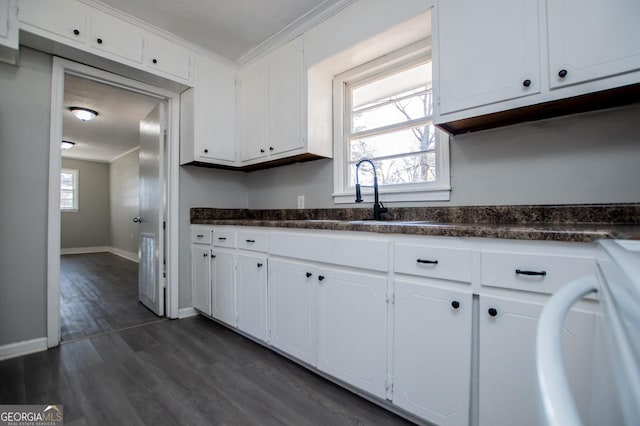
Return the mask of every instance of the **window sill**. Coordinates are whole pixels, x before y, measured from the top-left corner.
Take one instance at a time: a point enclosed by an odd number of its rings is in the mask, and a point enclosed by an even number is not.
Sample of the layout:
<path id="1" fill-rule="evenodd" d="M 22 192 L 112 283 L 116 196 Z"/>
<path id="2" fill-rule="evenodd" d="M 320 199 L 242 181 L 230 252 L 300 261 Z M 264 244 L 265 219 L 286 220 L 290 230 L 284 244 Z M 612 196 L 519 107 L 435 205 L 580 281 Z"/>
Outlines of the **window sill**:
<path id="1" fill-rule="evenodd" d="M 441 201 L 450 201 L 451 186 L 442 186 L 440 187 L 430 187 L 429 189 L 421 188 L 410 189 L 406 188 L 398 189 L 380 189 L 379 198 L 382 203 L 403 202 Z M 333 193 L 334 204 L 353 204 L 355 199 L 355 191 L 351 192 Z M 363 193 L 362 195 L 364 202 L 373 202 L 374 197 L 372 188 L 363 188 Z"/>
<path id="2" fill-rule="evenodd" d="M 72 213 L 79 212 L 79 209 L 61 209 L 62 214 L 63 213 L 68 213 L 66 212 Z"/>

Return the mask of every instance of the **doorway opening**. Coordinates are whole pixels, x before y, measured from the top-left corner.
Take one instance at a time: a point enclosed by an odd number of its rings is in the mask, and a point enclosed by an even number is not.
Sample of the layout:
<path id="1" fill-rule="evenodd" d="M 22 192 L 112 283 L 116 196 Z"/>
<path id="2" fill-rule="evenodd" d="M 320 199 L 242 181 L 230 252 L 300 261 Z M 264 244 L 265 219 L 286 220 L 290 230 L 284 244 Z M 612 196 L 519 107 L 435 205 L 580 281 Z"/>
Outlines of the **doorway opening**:
<path id="1" fill-rule="evenodd" d="M 156 305 L 148 307 L 157 315 L 178 318 L 178 247 L 178 168 L 179 94 L 168 90 L 66 60 L 54 58 L 52 85 L 52 105 L 49 176 L 49 214 L 47 275 L 48 287 L 47 337 L 49 347 L 59 345 L 61 338 L 61 323 L 69 331 L 67 317 L 61 322 L 61 295 L 69 303 L 69 296 L 75 294 L 78 304 L 87 299 L 76 292 L 83 281 L 95 304 L 78 309 L 80 323 L 90 324 L 95 329 L 72 330 L 62 340 L 71 340 L 85 335 L 109 331 L 108 327 L 125 328 L 141 318 L 148 323 L 150 312 L 126 314 L 118 313 L 119 297 L 111 297 L 102 291 L 117 291 L 117 286 L 94 287 L 110 275 L 104 268 L 116 273 L 110 277 L 124 282 L 134 281 L 139 285 L 127 291 L 137 297 L 132 306 L 145 310 L 136 300 L 148 305 L 148 299 Z M 116 188 L 111 188 L 112 181 L 109 177 L 107 211 L 100 220 L 100 208 L 91 205 L 91 195 L 83 201 L 82 189 L 91 186 L 91 173 L 77 173 L 79 199 L 73 211 L 61 213 L 61 169 L 74 163 L 81 166 L 102 165 L 110 178 L 113 167 Z M 81 106 L 98 111 L 98 120 L 80 123 L 71 115 L 70 106 Z M 60 144 L 64 138 L 76 143 L 63 157 Z M 136 157 L 146 164 L 138 166 L 138 181 L 134 185 L 132 175 Z M 76 274 L 76 288 L 62 288 L 68 284 L 69 274 Z M 61 255 L 77 256 L 74 262 L 65 262 L 61 269 Z M 141 202 L 155 210 L 154 214 L 141 210 Z M 112 324 L 99 317 L 99 312 L 110 317 Z M 129 111 L 131 117 L 117 116 L 124 111 Z M 148 119 L 151 111 L 156 111 L 151 123 Z M 136 124 L 133 138 L 131 127 L 132 120 Z M 68 305 L 64 314 L 74 314 Z M 111 199 L 120 204 L 112 209 Z M 100 133 L 106 143 L 99 144 Z M 140 244 L 151 239 L 154 244 Z M 146 145 L 139 142 L 146 137 Z M 94 327 L 101 320 L 101 327 Z"/>

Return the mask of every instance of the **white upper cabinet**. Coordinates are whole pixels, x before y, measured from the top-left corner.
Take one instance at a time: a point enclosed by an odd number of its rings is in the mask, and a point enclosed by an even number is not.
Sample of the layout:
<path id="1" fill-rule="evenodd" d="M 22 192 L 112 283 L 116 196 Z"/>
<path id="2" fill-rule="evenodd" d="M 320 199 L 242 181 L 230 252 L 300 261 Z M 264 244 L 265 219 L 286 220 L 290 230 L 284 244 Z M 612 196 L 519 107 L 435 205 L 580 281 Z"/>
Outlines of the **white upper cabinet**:
<path id="1" fill-rule="evenodd" d="M 593 0 L 554 0 L 548 2 L 549 72 L 550 86 L 554 88 L 607 77 L 640 69 L 640 3 L 636 0 L 611 0 L 606 2 Z"/>
<path id="2" fill-rule="evenodd" d="M 637 23 L 640 7 L 637 0 L 615 0 L 611 2 L 568 0 L 496 0 L 489 2 L 477 2 L 470 0 L 436 0 L 433 24 L 434 91 L 436 98 L 434 121 L 439 127 L 453 134 L 612 106 L 631 102 L 640 91 L 640 28 Z"/>
<path id="3" fill-rule="evenodd" d="M 72 46 L 78 49 L 176 81 L 189 84 L 193 83 L 191 67 L 193 53 L 188 49 L 163 38 L 135 24 L 116 13 L 109 13 L 76 0 L 20 0 L 19 5 L 19 17 L 21 29 L 61 44 Z"/>
<path id="4" fill-rule="evenodd" d="M 191 52 L 170 41 L 160 37 L 149 34 L 144 38 L 144 61 L 147 66 L 155 69 L 159 73 L 164 73 L 185 80 L 189 79 L 191 68 L 192 57 Z"/>
<path id="5" fill-rule="evenodd" d="M 76 43 L 85 43 L 87 38 L 87 8 L 84 4 L 80 3 L 75 0 L 52 0 L 48 1 L 34 0 L 21 0 L 19 6 L 19 20 L 23 23 L 54 35 L 59 36 Z"/>
<path id="6" fill-rule="evenodd" d="M 143 38 L 144 38 L 143 31 L 137 27 L 112 16 L 95 11 L 91 11 L 89 18 L 89 45 L 96 49 L 106 53 L 106 56 L 113 55 L 120 58 L 142 64 Z"/>
<path id="7" fill-rule="evenodd" d="M 302 37 L 298 37 L 276 51 L 269 59 L 268 80 L 268 131 L 270 155 L 276 155 L 280 153 L 302 148 L 304 144 L 302 130 L 303 102 L 303 78 L 304 74 L 303 59 L 303 42 Z"/>
<path id="8" fill-rule="evenodd" d="M 17 63 L 19 46 L 18 27 L 17 16 L 18 4 L 18 0 L 6 0 L 0 3 L 0 61 L 15 64 Z"/>
<path id="9" fill-rule="evenodd" d="M 268 62 L 262 60 L 241 71 L 240 76 L 239 101 L 239 130 L 240 160 L 249 161 L 267 156 L 267 78 Z"/>
<path id="10" fill-rule="evenodd" d="M 480 2 L 472 0 L 445 0 L 438 3 L 437 13 L 438 19 L 439 61 L 433 61 L 439 67 L 440 101 L 440 115 L 515 98 L 532 95 L 540 92 L 539 27 L 538 0 L 496 0 L 488 2 Z"/>
<path id="11" fill-rule="evenodd" d="M 307 137 L 307 122 L 316 122 L 307 118 L 307 103 L 309 99 L 306 86 L 307 81 L 304 60 L 304 45 L 303 36 L 299 36 L 273 52 L 268 56 L 240 71 L 238 129 L 240 157 L 240 167 L 245 167 L 260 163 L 268 163 L 277 160 L 277 164 L 285 164 L 287 159 L 295 160 L 330 157 L 332 152 L 332 141 L 330 137 L 324 138 L 319 142 L 309 143 Z M 322 133 L 315 129 L 310 129 L 311 134 Z"/>
<path id="12" fill-rule="evenodd" d="M 180 164 L 202 163 L 215 164 L 235 165 L 236 156 L 235 133 L 235 82 L 236 76 L 235 69 L 230 66 L 218 62 L 201 55 L 195 57 L 194 87 L 181 94 L 180 137 Z"/>

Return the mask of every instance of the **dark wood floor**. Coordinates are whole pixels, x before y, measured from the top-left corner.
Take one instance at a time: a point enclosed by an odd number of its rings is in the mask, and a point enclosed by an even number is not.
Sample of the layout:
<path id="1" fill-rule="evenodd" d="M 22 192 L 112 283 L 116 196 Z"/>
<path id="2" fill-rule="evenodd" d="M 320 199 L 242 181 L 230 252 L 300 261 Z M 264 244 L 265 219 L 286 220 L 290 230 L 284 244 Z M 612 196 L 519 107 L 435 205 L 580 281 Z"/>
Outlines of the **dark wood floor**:
<path id="1" fill-rule="evenodd" d="M 50 350 L 0 362 L 0 404 L 64 404 L 65 425 L 95 424 L 100 425 L 382 425 L 404 425 L 406 421 L 343 389 L 269 350 L 204 317 L 194 317 L 190 319 L 161 321 L 71 342 Z"/>
<path id="2" fill-rule="evenodd" d="M 138 302 L 138 264 L 110 253 L 94 253 L 90 254 L 78 254 L 61 256 L 60 288 L 61 298 L 61 341 L 68 341 L 95 335 L 149 322 L 160 320 L 158 317 Z"/>

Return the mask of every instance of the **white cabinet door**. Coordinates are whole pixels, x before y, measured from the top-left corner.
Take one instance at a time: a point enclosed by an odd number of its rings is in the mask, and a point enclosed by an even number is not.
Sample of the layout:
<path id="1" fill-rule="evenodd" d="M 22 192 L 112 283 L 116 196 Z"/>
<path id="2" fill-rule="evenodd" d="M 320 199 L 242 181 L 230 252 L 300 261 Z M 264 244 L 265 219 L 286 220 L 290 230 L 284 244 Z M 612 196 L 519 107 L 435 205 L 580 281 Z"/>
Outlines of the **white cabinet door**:
<path id="1" fill-rule="evenodd" d="M 511 425 L 532 426 L 540 424 L 535 358 L 535 342 L 537 326 L 543 304 L 507 297 L 494 297 L 480 295 L 479 331 L 480 335 L 479 354 L 479 426 Z M 564 359 L 573 393 L 580 413 L 587 413 L 590 399 L 593 336 L 594 332 L 594 314 L 573 308 L 564 324 L 563 345 Z"/>
<path id="2" fill-rule="evenodd" d="M 640 3 L 636 0 L 610 0 L 605 2 L 594 0 L 554 0 L 547 2 L 548 14 L 549 57 L 550 64 L 549 71 L 550 86 L 554 88 L 606 77 L 640 69 L 640 26 L 637 22 L 640 18 Z"/>
<path id="3" fill-rule="evenodd" d="M 254 337 L 261 340 L 266 341 L 267 327 L 267 258 L 263 255 L 255 255 L 237 254 L 236 259 L 237 268 L 236 277 L 236 293 L 237 327 L 241 330 Z"/>
<path id="4" fill-rule="evenodd" d="M 145 64 L 157 73 L 165 73 L 189 82 L 191 71 L 191 52 L 187 49 L 163 38 L 154 36 L 147 33 L 144 38 L 144 58 Z"/>
<path id="5" fill-rule="evenodd" d="M 16 65 L 19 54 L 19 47 L 18 20 L 17 16 L 18 10 L 18 0 L 5 0 L 0 3 L 0 61 Z"/>
<path id="6" fill-rule="evenodd" d="M 191 275 L 192 291 L 192 303 L 194 308 L 208 315 L 211 315 L 211 292 L 210 269 L 210 248 L 207 246 L 192 245 L 191 251 L 192 267 Z"/>
<path id="7" fill-rule="evenodd" d="M 541 89 L 540 75 L 539 0 L 497 0 L 486 2 L 471 0 L 440 0 L 436 4 L 437 25 L 439 80 L 434 82 L 439 85 L 439 113 L 444 114 L 539 93 Z"/>
<path id="8" fill-rule="evenodd" d="M 234 254 L 231 252 L 226 252 L 214 249 L 212 257 L 211 269 L 212 316 L 230 325 L 235 326 L 234 280 Z"/>
<path id="9" fill-rule="evenodd" d="M 107 14 L 93 10 L 89 17 L 90 37 L 89 35 L 90 46 L 95 49 L 108 54 L 107 56 L 113 56 L 138 63 L 142 63 L 143 42 L 143 31 L 133 25 Z"/>
<path id="10" fill-rule="evenodd" d="M 398 406 L 429 421 L 442 426 L 467 425 L 469 421 L 471 359 L 472 294 L 468 291 L 459 291 L 432 286 L 439 280 L 429 279 L 414 281 L 396 279 L 394 283 L 395 293 L 393 361 L 393 403 Z"/>
<path id="11" fill-rule="evenodd" d="M 374 395 L 384 399 L 386 394 L 385 383 L 387 354 L 386 350 L 387 338 L 386 318 L 387 312 L 386 294 L 387 282 L 386 277 L 362 273 L 345 272 L 324 268 L 318 271 L 314 284 L 318 286 L 317 308 L 318 312 L 318 354 L 317 365 L 318 369 Z"/>
<path id="12" fill-rule="evenodd" d="M 269 290 L 268 295 L 269 329 L 269 343 L 275 347 L 291 355 L 312 366 L 316 366 L 316 330 L 317 326 L 316 309 L 317 274 L 314 266 L 306 263 L 277 260 L 270 260 L 269 267 Z"/>
<path id="13" fill-rule="evenodd" d="M 240 72 L 239 105 L 239 127 L 238 131 L 240 140 L 240 158 L 243 162 L 267 156 L 267 81 L 268 63 L 263 60 Z"/>
<path id="14" fill-rule="evenodd" d="M 275 51 L 269 59 L 268 80 L 268 148 L 271 155 L 298 149 L 303 147 L 302 125 L 303 109 L 303 44 L 302 37 L 298 37 Z"/>
<path id="15" fill-rule="evenodd" d="M 24 23 L 76 42 L 84 43 L 86 39 L 86 30 L 87 26 L 86 22 L 87 10 L 83 4 L 73 0 L 50 0 L 46 1 L 38 0 L 20 0 L 19 5 L 19 20 Z"/>

